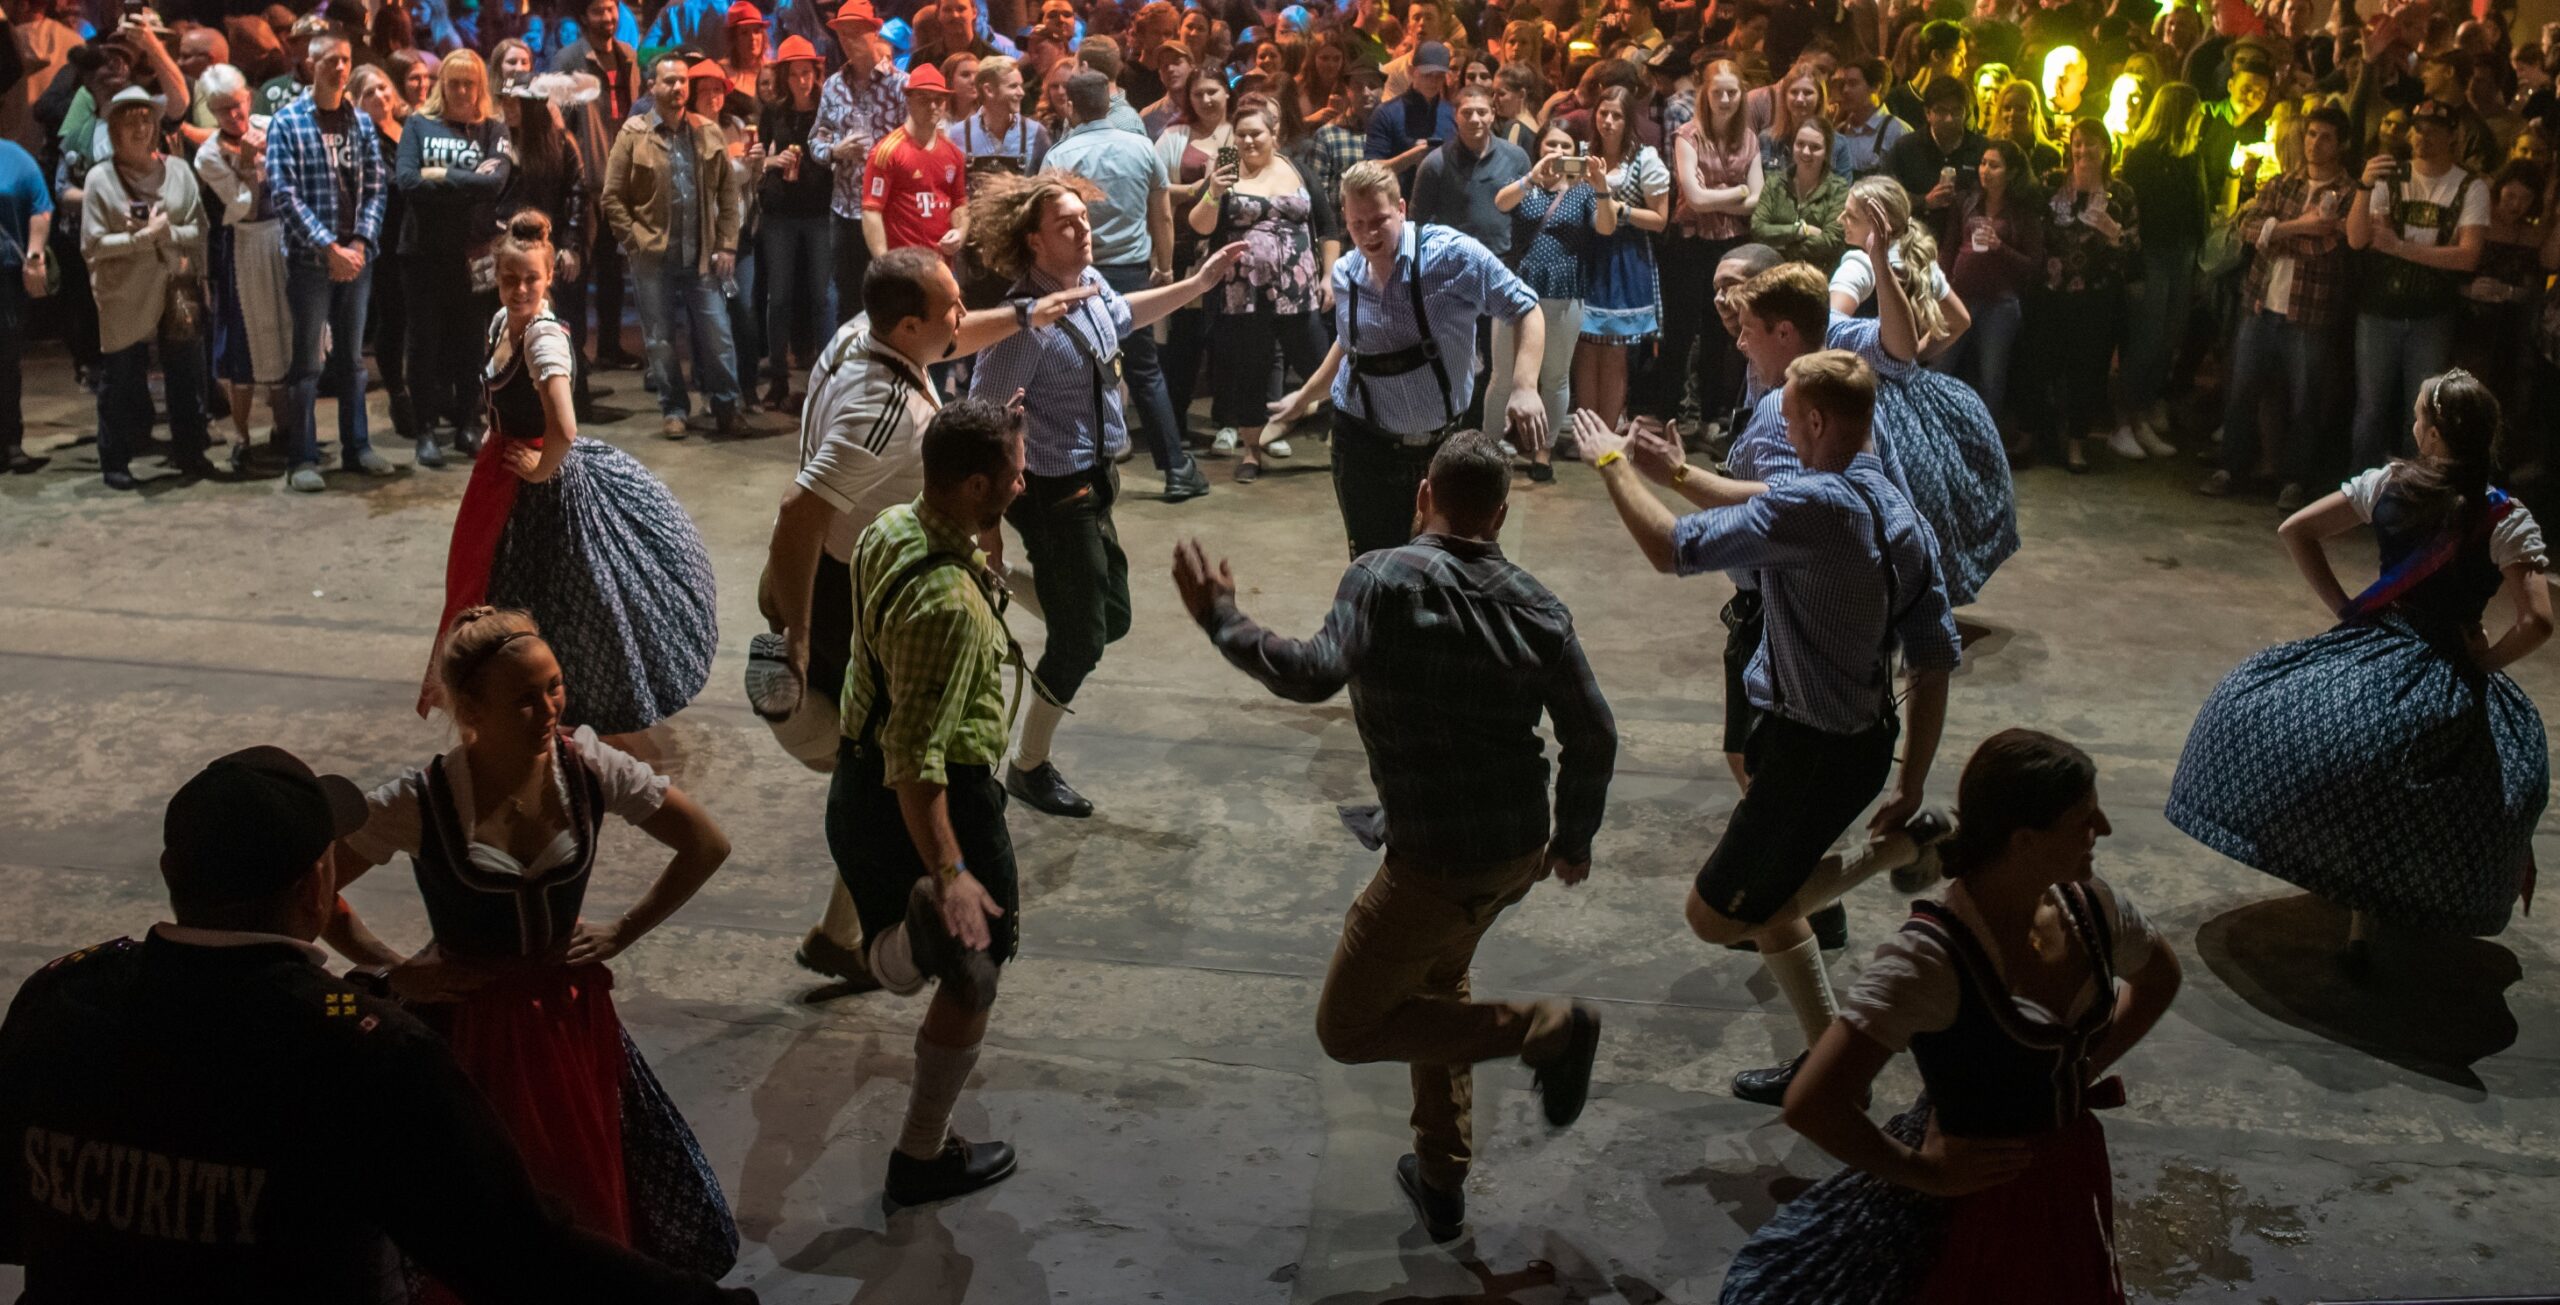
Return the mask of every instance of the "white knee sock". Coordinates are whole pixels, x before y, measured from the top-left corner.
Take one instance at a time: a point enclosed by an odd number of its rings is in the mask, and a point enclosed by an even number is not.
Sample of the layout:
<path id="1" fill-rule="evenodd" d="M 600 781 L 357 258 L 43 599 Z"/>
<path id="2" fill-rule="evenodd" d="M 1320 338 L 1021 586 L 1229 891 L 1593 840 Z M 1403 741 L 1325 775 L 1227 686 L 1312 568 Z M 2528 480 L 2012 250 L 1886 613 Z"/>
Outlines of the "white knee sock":
<path id="1" fill-rule="evenodd" d="M 1028 773 L 1048 761 L 1056 729 L 1064 714 L 1064 708 L 1051 703 L 1046 699 L 1035 695 L 1027 707 L 1020 740 L 1012 764 L 1017 769 Z"/>
<path id="2" fill-rule="evenodd" d="M 940 1154 L 947 1138 L 949 1121 L 958 1096 L 979 1057 L 979 1047 L 951 1048 L 929 1040 L 920 1029 L 915 1042 L 915 1071 L 911 1086 L 910 1104 L 896 1149 L 917 1160 L 929 1160 Z"/>
<path id="3" fill-rule="evenodd" d="M 1838 1013 L 1817 940 L 1809 936 L 1797 945 L 1779 951 L 1763 950 L 1762 957 L 1766 969 L 1800 1021 L 1808 1047 L 1818 1040 Z"/>
<path id="4" fill-rule="evenodd" d="M 868 954 L 868 963 L 873 977 L 889 990 L 900 995 L 912 994 L 922 988 L 924 977 L 913 959 L 911 942 L 903 921 L 874 941 Z"/>

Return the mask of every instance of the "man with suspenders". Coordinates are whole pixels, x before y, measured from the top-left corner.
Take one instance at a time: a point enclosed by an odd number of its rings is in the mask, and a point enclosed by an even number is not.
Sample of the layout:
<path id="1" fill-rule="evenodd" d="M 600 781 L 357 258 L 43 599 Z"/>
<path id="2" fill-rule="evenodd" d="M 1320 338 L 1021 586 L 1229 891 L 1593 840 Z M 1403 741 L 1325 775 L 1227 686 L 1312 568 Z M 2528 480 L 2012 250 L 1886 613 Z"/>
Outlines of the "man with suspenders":
<path id="1" fill-rule="evenodd" d="M 1535 375 L 1542 356 L 1544 327 L 1536 294 L 1480 243 L 1451 228 L 1405 221 L 1396 175 L 1381 162 L 1368 161 L 1345 170 L 1341 182 L 1342 215 L 1355 247 L 1338 258 L 1331 274 L 1338 338 L 1322 364 L 1302 387 L 1272 404 L 1272 425 L 1284 431 L 1329 393 L 1334 405 L 1331 473 L 1353 556 L 1401 546 L 1413 537 L 1413 504 L 1438 445 L 1459 426 L 1473 396 L 1477 318 L 1489 313 L 1513 322 L 1516 329 L 1514 375 Z M 1544 402 L 1533 388 L 1514 389 L 1506 414 L 1514 445 L 1527 446 L 1547 438 Z"/>
<path id="2" fill-rule="evenodd" d="M 1586 409 L 1575 415 L 1575 436 L 1647 559 L 1662 572 L 1755 571 L 1763 598 L 1764 634 L 1744 678 L 1750 703 L 1761 715 L 1743 748 L 1750 780 L 1686 902 L 1692 932 L 1711 944 L 1751 940 L 1812 1045 L 1837 1012 L 1809 916 L 1848 888 L 1824 854 L 1880 792 L 1887 798 L 1868 823 L 1871 836 L 1899 833 L 1917 812 L 1943 723 L 1949 677 L 1961 652 L 1930 529 L 1891 479 L 1871 446 L 1874 371 L 1853 352 L 1822 349 L 1789 362 L 1780 404 L 1797 466 L 1771 465 L 1765 481 L 1740 481 L 1675 465 L 1665 448 L 1643 459 L 1703 510 L 1678 518 L 1639 478 L 1626 433 L 1611 430 Z M 1734 1093 L 1745 1100 L 1778 1106 L 1803 1059 L 1735 1075 Z M 1907 733 L 1897 713 L 1891 673 L 1898 648 L 1908 666 Z"/>
<path id="3" fill-rule="evenodd" d="M 1025 491 L 1006 514 L 1022 538 L 1047 634 L 1036 671 L 1040 692 L 1025 708 L 1025 725 L 1004 783 L 1007 792 L 1048 815 L 1089 817 L 1093 805 L 1065 781 L 1048 755 L 1057 724 L 1107 646 L 1131 627 L 1126 564 L 1110 514 L 1120 489 L 1115 460 L 1130 443 L 1120 375 L 1120 341 L 1191 302 L 1224 277 L 1243 251 L 1240 242 L 1214 251 L 1188 279 L 1122 296 L 1095 267 L 1088 201 L 1101 193 L 1090 181 L 1063 173 L 1045 173 L 1029 178 L 996 178 L 971 201 L 968 226 L 991 271 L 1014 280 L 1012 304 L 1027 328 L 983 352 L 976 365 L 971 396 L 1001 402 L 1021 393 L 1028 413 Z M 1095 292 L 1051 326 L 1030 320 L 1036 297 L 1088 285 Z"/>

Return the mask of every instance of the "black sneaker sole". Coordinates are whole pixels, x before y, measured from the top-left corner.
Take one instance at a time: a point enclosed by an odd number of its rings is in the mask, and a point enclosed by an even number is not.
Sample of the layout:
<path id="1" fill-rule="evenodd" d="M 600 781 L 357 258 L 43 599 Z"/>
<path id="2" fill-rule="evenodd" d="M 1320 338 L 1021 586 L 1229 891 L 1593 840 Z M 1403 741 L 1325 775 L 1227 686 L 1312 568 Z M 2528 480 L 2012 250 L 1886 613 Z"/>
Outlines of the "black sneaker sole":
<path id="1" fill-rule="evenodd" d="M 1406 1196 L 1427 1236 L 1437 1243 L 1445 1243 L 1457 1240 L 1466 1234 L 1466 1226 L 1463 1221 L 1453 1225 L 1434 1225 L 1427 1211 L 1427 1196 L 1416 1173 L 1401 1164 L 1397 1172 L 1397 1182 Z"/>
<path id="2" fill-rule="evenodd" d="M 1602 1023 L 1598 1013 L 1576 1005 L 1571 1014 L 1569 1044 L 1554 1065 L 1538 1070 L 1536 1075 L 1544 1116 L 1551 1127 L 1562 1128 L 1575 1123 L 1587 1104 Z"/>

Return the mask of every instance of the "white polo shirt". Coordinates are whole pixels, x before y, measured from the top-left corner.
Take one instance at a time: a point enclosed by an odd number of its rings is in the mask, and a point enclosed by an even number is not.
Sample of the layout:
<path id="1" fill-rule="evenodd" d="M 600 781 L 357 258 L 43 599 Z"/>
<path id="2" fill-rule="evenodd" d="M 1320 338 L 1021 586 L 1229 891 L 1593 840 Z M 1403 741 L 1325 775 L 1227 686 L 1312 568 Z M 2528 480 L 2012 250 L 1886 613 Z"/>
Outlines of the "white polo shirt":
<path id="1" fill-rule="evenodd" d="M 872 341 L 866 316 L 858 315 L 830 340 L 812 371 L 800 435 L 801 468 L 795 482 L 838 510 L 825 545 L 829 557 L 848 562 L 861 532 L 886 508 L 914 500 L 924 489 L 921 436 L 940 405 L 924 366 L 887 343 Z"/>

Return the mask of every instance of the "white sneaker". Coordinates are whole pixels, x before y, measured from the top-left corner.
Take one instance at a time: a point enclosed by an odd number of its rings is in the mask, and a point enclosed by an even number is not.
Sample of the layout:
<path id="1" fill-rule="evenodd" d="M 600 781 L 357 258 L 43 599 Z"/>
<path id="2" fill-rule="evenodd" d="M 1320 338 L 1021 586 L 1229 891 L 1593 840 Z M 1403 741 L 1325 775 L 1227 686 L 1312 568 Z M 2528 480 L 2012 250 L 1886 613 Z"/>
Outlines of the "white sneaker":
<path id="1" fill-rule="evenodd" d="M 2217 469 L 2196 487 L 2196 493 L 2209 497 L 2225 497 L 2230 491 L 2232 477 L 2228 471 Z"/>
<path id="2" fill-rule="evenodd" d="M 1212 446 L 1214 451 L 1223 452 L 1234 452 L 1239 446 L 1238 431 L 1232 427 L 1222 427 L 1216 432 Z"/>
<path id="3" fill-rule="evenodd" d="M 2303 507 L 2307 499 L 2306 487 L 2299 483 L 2287 483 L 2280 490 L 2275 501 L 2276 508 L 2287 513 L 2296 511 Z"/>
<path id="4" fill-rule="evenodd" d="M 2137 425 L 2134 430 L 2135 436 L 2145 451 L 2153 457 L 2168 458 L 2174 457 L 2177 452 L 2176 446 L 2165 439 L 2161 432 L 2148 425 Z"/>
<path id="5" fill-rule="evenodd" d="M 1261 446 L 1262 452 L 1271 458 L 1284 459 L 1293 457 L 1293 449 L 1286 439 L 1266 440 Z"/>
<path id="6" fill-rule="evenodd" d="M 2120 425 L 2117 431 L 2107 438 L 2107 447 L 2116 457 L 2129 461 L 2145 460 L 2148 454 L 2129 425 Z"/>

